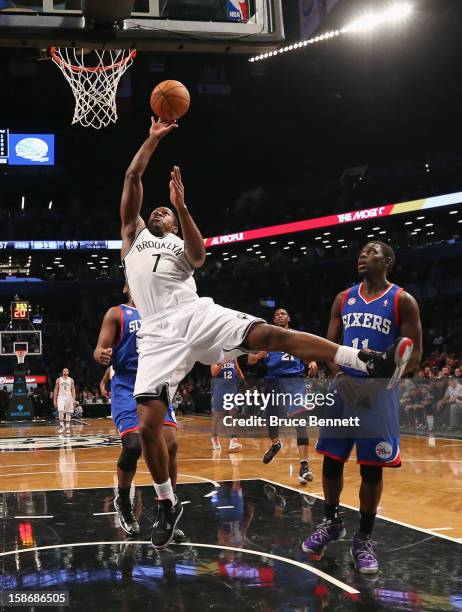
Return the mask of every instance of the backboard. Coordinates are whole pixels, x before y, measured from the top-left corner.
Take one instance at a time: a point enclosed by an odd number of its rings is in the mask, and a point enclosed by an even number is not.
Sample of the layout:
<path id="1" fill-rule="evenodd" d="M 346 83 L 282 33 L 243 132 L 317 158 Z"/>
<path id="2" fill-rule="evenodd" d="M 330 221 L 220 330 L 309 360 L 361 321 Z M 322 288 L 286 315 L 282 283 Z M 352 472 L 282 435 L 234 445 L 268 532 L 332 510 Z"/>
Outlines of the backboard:
<path id="1" fill-rule="evenodd" d="M 42 354 L 42 332 L 37 330 L 32 330 L 22 331 L 18 330 L 14 331 L 9 330 L 0 332 L 0 357 L 11 356 L 16 356 L 16 348 L 20 348 L 23 343 L 27 344 L 27 354 L 30 356 L 38 356 Z"/>
<path id="2" fill-rule="evenodd" d="M 13 0 L 0 0 L 0 46 L 13 46 L 47 48 L 54 46 L 61 47 L 101 48 L 119 49 L 134 48 L 139 51 L 148 50 L 152 51 L 258 53 L 278 48 L 284 39 L 282 11 L 282 0 L 119 0 L 105 6 L 114 6 L 115 15 L 119 4 L 130 5 L 129 17 L 118 21 L 117 25 L 96 23 L 89 18 L 89 4 L 98 5 L 103 0 Z"/>

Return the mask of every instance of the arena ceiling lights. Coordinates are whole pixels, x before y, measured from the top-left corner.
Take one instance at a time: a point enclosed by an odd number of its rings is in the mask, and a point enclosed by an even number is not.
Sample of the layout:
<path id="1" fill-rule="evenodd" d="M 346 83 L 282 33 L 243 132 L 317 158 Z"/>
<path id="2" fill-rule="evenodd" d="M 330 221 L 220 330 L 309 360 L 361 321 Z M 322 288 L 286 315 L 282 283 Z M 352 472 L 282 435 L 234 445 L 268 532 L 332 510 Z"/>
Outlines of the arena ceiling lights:
<path id="1" fill-rule="evenodd" d="M 258 240 L 317 229 L 325 229 L 354 223 L 369 222 L 396 215 L 423 211 L 462 204 L 462 191 L 453 193 L 416 200 L 335 214 L 249 230 L 240 231 L 230 234 L 204 238 L 206 248 L 225 247 L 234 243 Z M 122 246 L 122 240 L 109 240 L 42 240 L 0 241 L 0 250 L 75 251 L 120 250 Z M 461 209 L 448 210 L 449 215 L 458 214 Z M 248 251 L 258 248 L 261 244 L 255 243 Z M 322 236 L 329 236 L 332 232 L 326 231 Z M 372 231 L 385 230 L 376 226 Z M 424 220 L 425 216 L 419 216 L 416 220 Z M 320 240 L 324 237 L 318 236 L 314 240 Z M 92 258 L 101 257 L 93 253 Z M 412 224 L 414 221 L 408 221 L 404 224 Z M 458 223 L 462 222 L 461 218 Z"/>
<path id="2" fill-rule="evenodd" d="M 254 62 L 259 61 L 304 48 L 317 43 L 347 34 L 351 34 L 373 32 L 383 27 L 396 25 L 408 19 L 413 14 L 413 8 L 411 4 L 404 2 L 399 2 L 391 5 L 384 10 L 365 13 L 354 20 L 339 30 L 333 30 L 307 40 L 300 41 L 286 46 L 274 51 L 270 51 L 250 58 L 249 61 Z"/>

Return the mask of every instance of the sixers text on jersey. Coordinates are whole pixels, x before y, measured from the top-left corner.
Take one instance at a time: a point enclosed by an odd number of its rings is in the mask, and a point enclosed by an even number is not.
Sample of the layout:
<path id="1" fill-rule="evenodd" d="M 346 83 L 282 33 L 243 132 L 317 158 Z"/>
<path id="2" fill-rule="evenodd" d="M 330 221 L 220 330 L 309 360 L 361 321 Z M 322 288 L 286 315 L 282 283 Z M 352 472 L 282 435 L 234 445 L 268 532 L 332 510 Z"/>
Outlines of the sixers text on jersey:
<path id="1" fill-rule="evenodd" d="M 392 284 L 377 297 L 369 299 L 363 296 L 361 289 L 363 284 L 352 286 L 346 293 L 343 298 L 341 313 L 343 325 L 343 345 L 359 349 L 371 349 L 377 351 L 384 351 L 399 337 L 399 322 L 398 301 L 402 288 Z M 342 369 L 347 373 L 354 376 L 364 376 L 366 375 L 351 368 L 343 367 Z"/>
<path id="2" fill-rule="evenodd" d="M 120 316 L 120 336 L 118 344 L 113 348 L 112 359 L 112 365 L 116 375 L 131 373 L 136 375 L 138 360 L 136 333 L 139 329 L 141 324 L 140 316 L 137 309 L 124 304 L 119 306 Z"/>

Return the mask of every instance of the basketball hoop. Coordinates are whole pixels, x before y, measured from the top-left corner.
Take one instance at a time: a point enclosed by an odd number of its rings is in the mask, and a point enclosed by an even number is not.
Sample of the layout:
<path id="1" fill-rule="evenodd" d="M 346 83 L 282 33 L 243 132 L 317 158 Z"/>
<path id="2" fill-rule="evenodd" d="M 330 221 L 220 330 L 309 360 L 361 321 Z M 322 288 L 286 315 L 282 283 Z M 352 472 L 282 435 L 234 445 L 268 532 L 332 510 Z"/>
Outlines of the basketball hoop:
<path id="1" fill-rule="evenodd" d="M 18 365 L 24 364 L 25 357 L 27 353 L 27 351 L 25 350 L 16 349 L 15 352 L 17 357 Z"/>
<path id="2" fill-rule="evenodd" d="M 75 109 L 72 124 L 79 123 L 83 126 L 99 129 L 117 121 L 116 94 L 121 77 L 131 65 L 136 55 L 136 51 L 132 49 L 116 50 L 94 50 L 90 53 L 84 49 L 51 47 L 50 51 L 52 59 L 59 68 L 70 85 L 75 98 Z M 92 65 L 85 65 L 86 61 Z"/>

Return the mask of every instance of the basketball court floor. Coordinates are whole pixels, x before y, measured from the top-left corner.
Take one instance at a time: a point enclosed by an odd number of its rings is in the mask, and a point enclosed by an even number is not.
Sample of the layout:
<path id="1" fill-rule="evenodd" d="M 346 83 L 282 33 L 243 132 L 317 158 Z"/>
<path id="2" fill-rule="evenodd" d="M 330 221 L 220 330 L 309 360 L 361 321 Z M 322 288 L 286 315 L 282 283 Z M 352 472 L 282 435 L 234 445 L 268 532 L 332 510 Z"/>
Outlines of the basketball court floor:
<path id="1" fill-rule="evenodd" d="M 346 467 L 343 513 L 347 528 L 346 540 L 332 544 L 321 561 L 312 561 L 301 551 L 301 542 L 323 516 L 320 457 L 313 455 L 311 465 L 317 479 L 305 488 L 298 484 L 298 464 L 295 440 L 285 440 L 285 447 L 271 464 L 264 466 L 261 459 L 268 442 L 264 439 L 245 439 L 243 452 L 229 454 L 225 443 L 220 453 L 210 449 L 209 417 L 179 417 L 179 495 L 185 509 L 180 525 L 187 539 L 158 554 L 149 543 L 154 488 L 143 460 L 135 479 L 136 512 L 141 526 L 141 538 L 132 541 L 119 526 L 113 506 L 115 467 L 119 451 L 118 436 L 110 419 L 87 420 L 88 425 L 74 425 L 71 438 L 57 437 L 54 424 L 3 425 L 0 431 L 0 468 L 2 533 L 1 574 L 2 591 L 40 590 L 69 592 L 71 610 L 108 609 L 130 611 L 154 608 L 160 610 L 259 610 L 457 610 L 462 608 L 461 510 L 462 440 L 404 437 L 402 441 L 403 468 L 386 471 L 384 493 L 374 534 L 381 566 L 379 575 L 363 578 L 354 571 L 349 558 L 350 539 L 357 525 L 358 468 L 353 460 Z"/>

